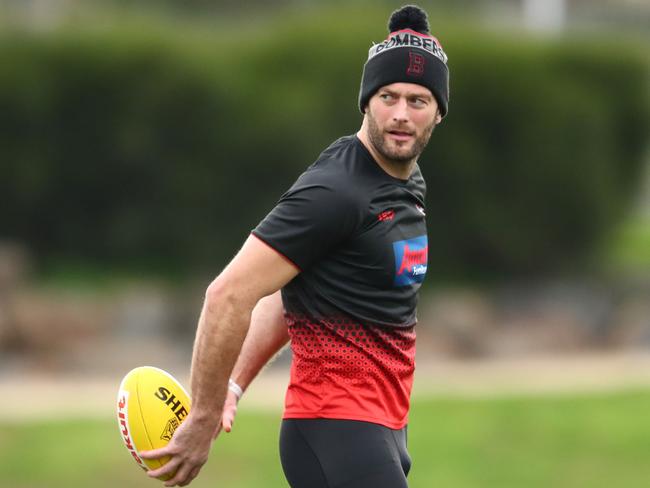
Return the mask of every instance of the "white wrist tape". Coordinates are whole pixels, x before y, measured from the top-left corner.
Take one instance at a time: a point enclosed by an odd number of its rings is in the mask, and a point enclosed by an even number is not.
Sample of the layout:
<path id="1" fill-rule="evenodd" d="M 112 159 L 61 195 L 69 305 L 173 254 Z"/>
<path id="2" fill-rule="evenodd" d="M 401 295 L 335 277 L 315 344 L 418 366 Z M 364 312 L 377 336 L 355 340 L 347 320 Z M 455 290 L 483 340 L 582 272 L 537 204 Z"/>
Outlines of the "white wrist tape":
<path id="1" fill-rule="evenodd" d="M 243 389 L 235 382 L 231 379 L 229 379 L 228 386 L 228 390 L 229 390 L 234 393 L 237 398 L 238 402 L 240 400 L 243 394 Z"/>

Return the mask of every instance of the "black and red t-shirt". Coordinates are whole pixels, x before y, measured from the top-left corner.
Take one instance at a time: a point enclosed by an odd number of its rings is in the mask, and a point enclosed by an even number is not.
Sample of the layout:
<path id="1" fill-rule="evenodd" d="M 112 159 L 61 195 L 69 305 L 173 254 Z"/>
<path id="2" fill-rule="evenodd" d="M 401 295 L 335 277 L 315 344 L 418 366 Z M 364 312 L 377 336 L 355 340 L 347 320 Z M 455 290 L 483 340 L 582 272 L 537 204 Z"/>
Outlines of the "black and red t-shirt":
<path id="1" fill-rule="evenodd" d="M 417 166 L 408 180 L 400 180 L 389 175 L 378 165 L 358 138 L 354 135 L 341 138 L 324 151 L 281 198 L 277 205 L 253 231 L 255 235 L 299 267 L 301 272 L 281 290 L 293 352 L 291 378 L 286 397 L 284 418 L 336 418 L 368 421 L 398 429 L 406 425 L 415 363 L 415 333 L 417 293 L 426 273 L 428 252 L 424 205 L 425 183 Z"/>

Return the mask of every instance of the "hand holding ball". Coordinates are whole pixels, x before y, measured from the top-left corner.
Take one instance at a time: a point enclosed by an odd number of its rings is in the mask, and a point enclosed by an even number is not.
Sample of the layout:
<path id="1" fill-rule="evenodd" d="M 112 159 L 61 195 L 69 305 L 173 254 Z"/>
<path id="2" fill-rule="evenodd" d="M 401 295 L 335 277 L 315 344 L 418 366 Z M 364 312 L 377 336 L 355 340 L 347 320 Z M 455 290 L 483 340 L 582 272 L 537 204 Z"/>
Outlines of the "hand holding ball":
<path id="1" fill-rule="evenodd" d="M 117 419 L 123 442 L 134 460 L 146 471 L 161 468 L 170 458 L 147 460 L 140 457 L 139 452 L 161 448 L 167 445 L 178 427 L 189 413 L 191 403 L 189 395 L 175 378 L 161 369 L 147 366 L 133 369 L 125 376 L 120 385 L 117 401 Z M 160 479 L 167 480 L 171 478 L 173 474 Z"/>

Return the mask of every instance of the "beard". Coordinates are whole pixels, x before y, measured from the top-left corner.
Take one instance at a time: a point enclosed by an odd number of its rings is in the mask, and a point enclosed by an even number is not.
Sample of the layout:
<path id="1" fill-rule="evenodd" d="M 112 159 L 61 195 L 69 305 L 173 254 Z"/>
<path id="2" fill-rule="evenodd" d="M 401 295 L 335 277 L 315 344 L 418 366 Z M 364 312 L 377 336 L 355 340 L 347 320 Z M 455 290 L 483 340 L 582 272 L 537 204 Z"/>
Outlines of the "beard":
<path id="1" fill-rule="evenodd" d="M 423 130 L 422 134 L 416 136 L 410 148 L 401 147 L 396 144 L 392 148 L 385 138 L 385 131 L 380 129 L 372 113 L 368 110 L 367 114 L 368 118 L 368 132 L 370 141 L 379 154 L 389 161 L 395 163 L 408 163 L 412 161 L 420 155 L 428 143 L 435 126 L 435 120 Z M 400 126 L 390 128 L 396 130 L 401 130 Z"/>

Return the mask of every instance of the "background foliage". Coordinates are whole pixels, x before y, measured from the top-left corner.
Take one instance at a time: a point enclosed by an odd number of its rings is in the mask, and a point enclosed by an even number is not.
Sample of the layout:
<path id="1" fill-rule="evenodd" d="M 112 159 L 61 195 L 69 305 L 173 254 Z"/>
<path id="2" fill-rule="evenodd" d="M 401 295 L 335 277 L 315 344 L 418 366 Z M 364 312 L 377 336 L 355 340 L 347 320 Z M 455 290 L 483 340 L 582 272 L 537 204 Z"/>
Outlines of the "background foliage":
<path id="1" fill-rule="evenodd" d="M 294 179 L 335 138 L 356 131 L 362 119 L 355 106 L 361 70 L 371 40 L 379 41 L 386 35 L 383 15 L 319 9 L 251 25 L 240 23 L 209 29 L 178 23 L 170 28 L 156 21 L 129 23 L 114 29 L 60 28 L 50 32 L 7 31 L 0 39 L 0 58 L 12 61 L 0 64 L 0 145 L 3 149 L 0 170 L 0 237 L 22 240 L 43 259 L 77 259 L 118 264 L 218 270 Z M 449 56 L 452 76 L 450 114 L 436 132 L 420 162 L 428 182 L 428 210 L 432 277 L 520 275 L 578 267 L 624 213 L 639 181 L 649 125 L 647 61 L 640 46 L 609 39 L 532 40 L 458 28 L 441 22 L 433 25 Z"/>

